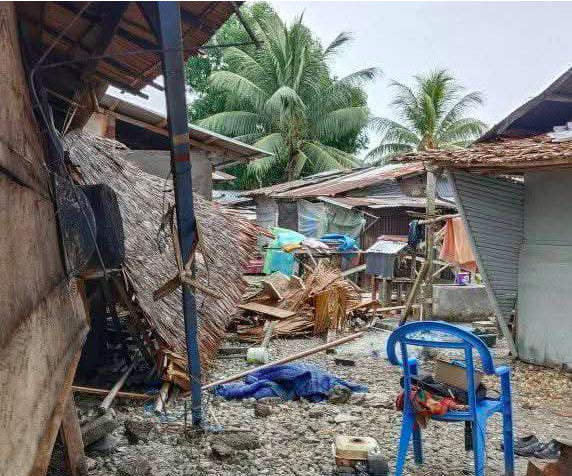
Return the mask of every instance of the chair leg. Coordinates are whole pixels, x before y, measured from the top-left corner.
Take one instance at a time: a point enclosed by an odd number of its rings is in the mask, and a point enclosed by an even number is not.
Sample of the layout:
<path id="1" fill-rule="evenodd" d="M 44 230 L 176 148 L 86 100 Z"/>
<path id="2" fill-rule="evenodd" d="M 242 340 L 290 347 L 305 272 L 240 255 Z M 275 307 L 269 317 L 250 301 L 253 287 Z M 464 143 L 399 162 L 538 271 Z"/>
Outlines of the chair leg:
<path id="1" fill-rule="evenodd" d="M 395 473 L 395 476 L 401 476 L 404 468 L 409 442 L 413 431 L 413 427 L 415 423 L 414 415 L 406 413 L 404 413 L 399 444 Z"/>
<path id="2" fill-rule="evenodd" d="M 472 434 L 474 458 L 475 474 L 477 476 L 484 476 L 486 467 L 486 431 L 487 423 L 486 418 L 477 418 L 472 425 Z"/>
<path id="3" fill-rule="evenodd" d="M 423 464 L 422 438 L 421 430 L 419 425 L 414 425 L 413 432 L 413 444 L 415 460 L 416 464 L 420 465 Z"/>
<path id="4" fill-rule="evenodd" d="M 513 432 L 512 411 L 510 403 L 507 406 L 503 405 L 503 433 L 505 472 L 505 476 L 514 476 L 515 472 L 514 467 L 515 466 L 514 459 L 514 449 Z"/>
<path id="5" fill-rule="evenodd" d="M 513 431 L 512 408 L 512 396 L 510 378 L 510 373 L 501 375 L 501 393 L 503 424 L 503 433 L 505 472 L 505 476 L 514 476 L 515 472 L 514 453 L 514 440 Z"/>

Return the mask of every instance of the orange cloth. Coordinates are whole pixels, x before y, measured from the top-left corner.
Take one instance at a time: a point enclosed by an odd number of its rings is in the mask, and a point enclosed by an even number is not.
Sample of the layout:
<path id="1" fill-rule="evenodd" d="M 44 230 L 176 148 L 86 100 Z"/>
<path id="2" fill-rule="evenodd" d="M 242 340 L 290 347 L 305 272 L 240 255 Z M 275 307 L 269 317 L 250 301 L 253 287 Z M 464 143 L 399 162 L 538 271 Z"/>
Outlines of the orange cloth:
<path id="1" fill-rule="evenodd" d="M 448 219 L 445 226 L 443 245 L 440 252 L 439 259 L 446 261 L 469 271 L 476 272 L 477 266 L 474 255 L 466 234 L 462 221 L 460 217 Z"/>

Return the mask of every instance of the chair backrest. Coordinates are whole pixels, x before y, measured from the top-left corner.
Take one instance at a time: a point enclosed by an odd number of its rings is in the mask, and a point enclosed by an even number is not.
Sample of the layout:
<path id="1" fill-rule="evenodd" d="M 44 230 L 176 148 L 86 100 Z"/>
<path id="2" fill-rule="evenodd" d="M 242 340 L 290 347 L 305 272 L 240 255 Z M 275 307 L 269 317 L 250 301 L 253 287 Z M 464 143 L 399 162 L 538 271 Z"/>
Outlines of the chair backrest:
<path id="1" fill-rule="evenodd" d="M 403 365 L 398 356 L 396 352 L 396 346 L 400 344 L 401 355 L 404 360 L 408 360 L 407 345 L 413 346 L 454 349 L 464 350 L 467 377 L 469 402 L 472 409 L 476 400 L 473 373 L 474 369 L 473 360 L 473 349 L 477 350 L 481 360 L 483 371 L 488 374 L 495 374 L 494 362 L 490 351 L 484 342 L 474 334 L 458 327 L 444 322 L 434 321 L 420 321 L 406 324 L 394 330 L 387 341 L 387 355 L 390 362 L 395 365 L 402 365 L 404 372 L 406 390 L 411 391 L 411 378 L 409 365 Z M 425 340 L 421 335 L 425 332 L 435 332 L 453 338 L 441 341 L 433 340 Z"/>

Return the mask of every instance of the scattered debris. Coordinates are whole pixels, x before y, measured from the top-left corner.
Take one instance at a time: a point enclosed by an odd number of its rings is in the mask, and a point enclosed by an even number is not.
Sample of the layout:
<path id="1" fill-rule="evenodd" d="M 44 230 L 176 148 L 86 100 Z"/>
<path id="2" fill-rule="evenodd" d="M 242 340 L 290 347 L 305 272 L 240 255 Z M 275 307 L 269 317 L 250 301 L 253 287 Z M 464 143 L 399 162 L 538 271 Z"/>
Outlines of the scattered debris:
<path id="1" fill-rule="evenodd" d="M 241 340 L 252 342 L 261 342 L 264 334 L 263 326 L 268 315 L 279 318 L 274 328 L 274 335 L 281 337 L 290 337 L 327 334 L 328 330 L 340 331 L 348 329 L 353 309 L 361 309 L 361 298 L 351 282 L 343 277 L 339 268 L 322 260 L 315 269 L 307 274 L 302 283 L 297 279 L 287 277 L 281 273 L 275 273 L 263 281 L 265 285 L 253 293 L 249 293 L 245 298 L 246 302 L 238 307 L 252 312 L 251 315 L 237 317 L 237 332 Z M 278 310 L 291 314 L 279 314 Z"/>

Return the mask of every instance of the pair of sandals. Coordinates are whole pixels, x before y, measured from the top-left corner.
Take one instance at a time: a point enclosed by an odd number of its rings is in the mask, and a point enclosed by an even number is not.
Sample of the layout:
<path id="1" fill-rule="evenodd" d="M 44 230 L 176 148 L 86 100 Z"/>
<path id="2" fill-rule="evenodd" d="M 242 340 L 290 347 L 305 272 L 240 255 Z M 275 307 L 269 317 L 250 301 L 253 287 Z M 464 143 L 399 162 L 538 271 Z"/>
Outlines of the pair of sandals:
<path id="1" fill-rule="evenodd" d="M 535 435 L 529 435 L 524 437 L 516 439 L 514 443 L 514 450 L 515 454 L 525 457 L 534 457 L 540 459 L 558 459 L 560 455 L 560 443 L 553 439 L 546 443 L 541 443 Z"/>

